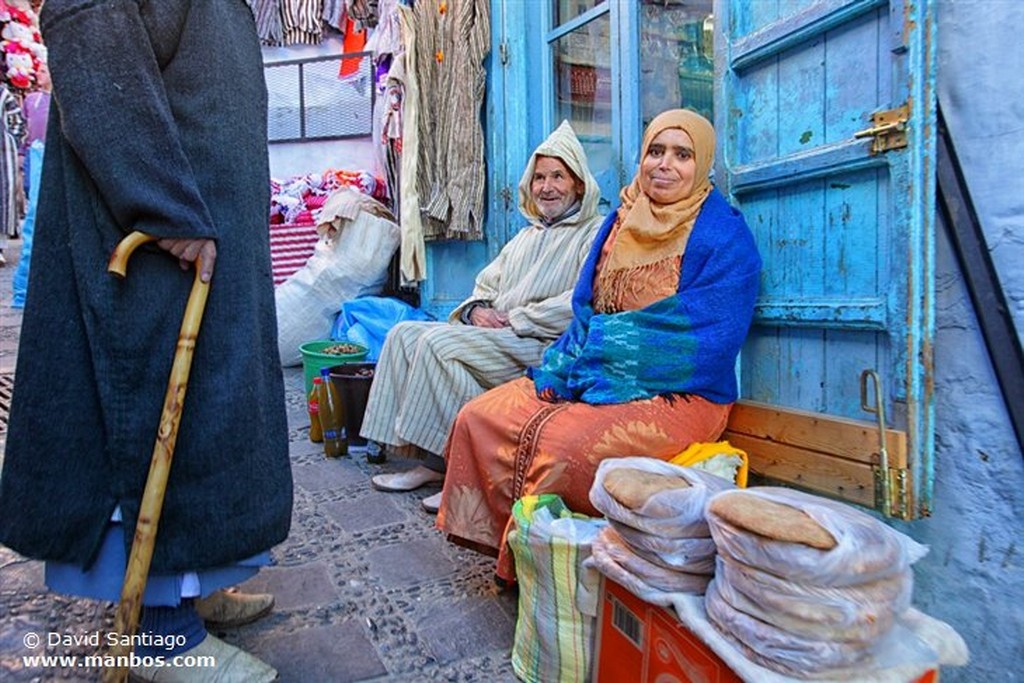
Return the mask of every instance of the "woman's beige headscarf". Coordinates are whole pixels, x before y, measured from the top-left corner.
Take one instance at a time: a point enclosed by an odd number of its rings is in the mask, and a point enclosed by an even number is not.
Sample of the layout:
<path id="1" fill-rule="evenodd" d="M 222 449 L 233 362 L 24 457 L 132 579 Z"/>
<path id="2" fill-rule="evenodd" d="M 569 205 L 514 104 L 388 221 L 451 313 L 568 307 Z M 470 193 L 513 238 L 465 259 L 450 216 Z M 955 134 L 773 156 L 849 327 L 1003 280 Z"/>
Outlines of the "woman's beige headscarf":
<path id="1" fill-rule="evenodd" d="M 677 109 L 664 112 L 655 117 L 648 126 L 643 139 L 640 160 L 646 158 L 650 145 L 657 135 L 666 129 L 677 128 L 686 132 L 693 142 L 696 168 L 693 187 L 689 195 L 671 204 L 653 203 L 643 189 L 645 182 L 639 169 L 631 184 L 620 191 L 621 206 L 618 211 L 620 225 L 617 235 L 602 269 L 602 279 L 615 271 L 639 268 L 682 254 L 700 210 L 712 187 L 709 177 L 715 153 L 715 132 L 709 121 L 693 111 Z"/>
<path id="2" fill-rule="evenodd" d="M 568 121 L 564 120 L 536 149 L 527 164 L 518 186 L 520 213 L 533 224 L 543 224 L 543 218 L 532 197 L 531 188 L 537 157 L 546 156 L 560 159 L 584 185 L 584 193 L 579 211 L 556 225 L 573 225 L 582 224 L 590 220 L 597 214 L 600 197 L 600 189 L 595 178 L 589 169 L 585 152 L 574 131 Z"/>

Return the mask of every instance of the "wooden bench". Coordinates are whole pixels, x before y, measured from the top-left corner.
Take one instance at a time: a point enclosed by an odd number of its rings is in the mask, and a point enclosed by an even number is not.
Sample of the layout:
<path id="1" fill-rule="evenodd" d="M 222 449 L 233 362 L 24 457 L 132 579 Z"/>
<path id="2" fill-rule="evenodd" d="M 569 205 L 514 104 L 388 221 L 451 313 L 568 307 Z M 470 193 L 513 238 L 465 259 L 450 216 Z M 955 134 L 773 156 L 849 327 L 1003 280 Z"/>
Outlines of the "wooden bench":
<path id="1" fill-rule="evenodd" d="M 890 492 L 890 511 L 884 512 L 883 478 L 880 463 L 880 429 L 875 422 L 840 418 L 829 415 L 740 400 L 734 405 L 723 438 L 748 453 L 752 483 L 777 483 L 878 510 L 890 516 L 909 520 L 913 510 L 907 452 L 907 437 L 904 431 L 886 429 Z"/>

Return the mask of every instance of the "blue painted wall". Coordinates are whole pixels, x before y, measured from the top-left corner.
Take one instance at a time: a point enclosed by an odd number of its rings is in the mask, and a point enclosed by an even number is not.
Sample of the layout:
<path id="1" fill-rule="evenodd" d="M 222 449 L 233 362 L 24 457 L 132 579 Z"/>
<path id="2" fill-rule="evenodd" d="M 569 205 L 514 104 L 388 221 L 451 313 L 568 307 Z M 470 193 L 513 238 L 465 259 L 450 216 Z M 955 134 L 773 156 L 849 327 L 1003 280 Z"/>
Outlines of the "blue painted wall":
<path id="1" fill-rule="evenodd" d="M 936 257 L 936 438 L 934 516 L 905 526 L 905 531 L 932 549 L 916 567 L 915 602 L 921 609 L 953 624 L 967 642 L 972 656 L 970 666 L 942 671 L 943 682 L 1024 681 L 1024 458 L 1017 445 L 958 265 L 940 223 Z M 1024 50 L 1019 32 L 1024 25 L 1024 3 L 1008 0 L 938 1 L 938 94 L 1020 336 L 1024 331 L 1024 75 Z"/>

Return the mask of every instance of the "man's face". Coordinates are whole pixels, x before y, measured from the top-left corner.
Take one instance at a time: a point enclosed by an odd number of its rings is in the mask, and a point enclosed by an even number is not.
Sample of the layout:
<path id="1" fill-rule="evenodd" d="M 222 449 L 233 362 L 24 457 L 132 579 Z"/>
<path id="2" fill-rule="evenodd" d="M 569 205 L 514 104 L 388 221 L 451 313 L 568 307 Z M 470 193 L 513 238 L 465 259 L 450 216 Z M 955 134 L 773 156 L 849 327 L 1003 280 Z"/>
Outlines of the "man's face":
<path id="1" fill-rule="evenodd" d="M 544 156 L 537 156 L 534 172 L 530 187 L 532 198 L 542 216 L 549 221 L 558 217 L 567 211 L 584 191 L 584 184 L 575 178 L 566 165 L 559 158 Z"/>
<path id="2" fill-rule="evenodd" d="M 692 139 L 686 132 L 680 129 L 669 128 L 659 133 L 650 144 L 646 155 L 642 161 L 640 179 L 642 188 L 652 201 L 661 204 L 670 204 L 689 196 L 695 184 L 696 166 Z"/>

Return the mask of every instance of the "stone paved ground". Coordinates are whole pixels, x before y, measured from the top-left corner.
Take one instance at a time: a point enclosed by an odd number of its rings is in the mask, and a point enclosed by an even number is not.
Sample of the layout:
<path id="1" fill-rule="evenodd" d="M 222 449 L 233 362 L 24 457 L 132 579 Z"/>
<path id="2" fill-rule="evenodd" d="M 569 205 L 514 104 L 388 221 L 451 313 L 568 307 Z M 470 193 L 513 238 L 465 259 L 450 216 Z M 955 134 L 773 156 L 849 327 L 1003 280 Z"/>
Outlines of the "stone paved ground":
<path id="1" fill-rule="evenodd" d="M 285 371 L 295 496 L 292 530 L 288 540 L 272 552 L 276 565 L 266 568 L 243 588 L 275 593 L 278 605 L 270 616 L 250 626 L 216 634 L 254 653 L 278 668 L 283 682 L 412 681 L 515 681 L 509 661 L 516 615 L 515 594 L 499 592 L 493 582 L 493 560 L 448 543 L 420 507 L 420 500 L 437 488 L 402 494 L 377 492 L 368 485 L 371 474 L 404 468 L 408 463 L 394 459 L 383 465 L 369 465 L 361 455 L 339 460 L 326 460 L 306 437 L 307 421 L 300 368 Z M 0 681 L 97 681 L 98 670 L 24 667 L 21 656 L 32 653 L 22 644 L 27 633 L 87 634 L 112 628 L 113 605 L 50 594 L 42 582 L 42 566 L 0 546 Z M 7 252 L 9 264 L 0 272 L 0 451 L 5 444 L 6 412 L 2 380 L 13 378 L 21 314 L 10 307 L 11 281 L 21 243 L 14 240 Z M 87 646 L 55 646 L 34 651 L 57 655 L 88 654 L 94 650 Z"/>

